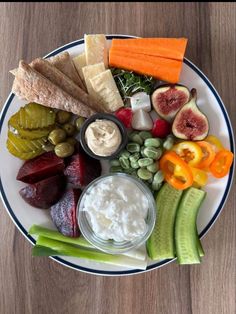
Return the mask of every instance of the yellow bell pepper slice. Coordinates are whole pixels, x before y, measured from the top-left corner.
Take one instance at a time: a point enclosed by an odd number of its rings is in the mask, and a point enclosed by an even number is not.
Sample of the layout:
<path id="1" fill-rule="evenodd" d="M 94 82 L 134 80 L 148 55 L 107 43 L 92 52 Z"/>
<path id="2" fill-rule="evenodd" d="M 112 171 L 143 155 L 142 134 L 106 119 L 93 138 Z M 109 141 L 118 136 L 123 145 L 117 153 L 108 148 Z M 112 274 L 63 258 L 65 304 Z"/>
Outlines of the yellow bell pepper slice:
<path id="1" fill-rule="evenodd" d="M 219 151 L 224 149 L 224 147 L 220 140 L 220 139 L 213 135 L 208 135 L 204 140 L 209 143 L 213 145 L 214 146 L 216 151 Z"/>
<path id="2" fill-rule="evenodd" d="M 193 177 L 193 186 L 198 188 L 202 187 L 206 185 L 208 180 L 208 176 L 206 172 L 200 169 L 192 167 L 190 167 Z M 182 173 L 182 169 L 180 166 L 176 165 L 174 171 L 174 175 L 179 178 L 183 178 L 184 176 L 183 171 Z"/>
<path id="3" fill-rule="evenodd" d="M 188 165 L 193 167 L 198 165 L 202 159 L 203 157 L 203 153 L 201 147 L 195 143 L 191 141 L 183 141 L 173 146 L 172 150 L 178 154 Z"/>

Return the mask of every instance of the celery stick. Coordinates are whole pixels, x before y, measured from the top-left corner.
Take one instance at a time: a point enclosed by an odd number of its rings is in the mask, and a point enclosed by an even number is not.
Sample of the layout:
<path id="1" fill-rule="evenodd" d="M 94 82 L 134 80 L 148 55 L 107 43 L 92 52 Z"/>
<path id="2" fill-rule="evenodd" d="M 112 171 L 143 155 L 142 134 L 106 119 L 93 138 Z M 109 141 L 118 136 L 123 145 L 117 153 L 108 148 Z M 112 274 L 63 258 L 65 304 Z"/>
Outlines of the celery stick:
<path id="1" fill-rule="evenodd" d="M 58 232 L 59 231 L 49 229 L 38 225 L 32 225 L 29 231 L 29 234 L 32 235 L 42 236 L 48 238 L 60 241 L 67 243 L 79 245 L 79 246 L 87 248 L 94 248 L 94 246 L 81 236 L 76 238 L 69 237 L 65 236 Z M 123 253 L 122 255 L 141 260 L 145 260 L 146 258 L 146 250 L 145 246 L 139 248 L 138 249 Z"/>
<path id="2" fill-rule="evenodd" d="M 81 236 L 76 238 L 70 237 L 65 236 L 58 232 L 59 231 L 49 229 L 38 225 L 32 225 L 28 233 L 31 235 L 36 235 L 45 237 L 56 240 L 64 242 L 78 245 L 84 247 L 93 248 L 93 246 Z"/>
<path id="3" fill-rule="evenodd" d="M 145 270 L 147 266 L 147 261 L 144 261 L 125 256 L 119 255 L 112 255 L 105 253 L 89 249 L 89 250 L 82 248 L 76 247 L 70 244 L 64 243 L 56 240 L 50 239 L 39 235 L 36 245 L 39 246 L 48 248 L 52 250 L 51 252 L 57 252 L 57 255 L 79 257 L 77 258 L 88 259 L 93 261 L 100 262 L 120 266 Z M 46 253 L 42 249 L 42 254 L 44 257 Z M 52 255 L 49 252 L 48 256 Z M 39 250 L 37 253 L 39 254 Z"/>

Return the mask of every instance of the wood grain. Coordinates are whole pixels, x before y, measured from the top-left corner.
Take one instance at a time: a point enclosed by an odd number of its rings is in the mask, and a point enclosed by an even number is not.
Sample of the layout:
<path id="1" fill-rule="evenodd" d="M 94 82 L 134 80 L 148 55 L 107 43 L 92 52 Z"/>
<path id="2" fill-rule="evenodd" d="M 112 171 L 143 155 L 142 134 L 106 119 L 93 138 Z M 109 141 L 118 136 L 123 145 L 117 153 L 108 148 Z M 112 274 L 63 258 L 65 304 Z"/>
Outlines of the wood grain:
<path id="1" fill-rule="evenodd" d="M 89 275 L 68 269 L 47 258 L 31 258 L 31 246 L 15 227 L 1 204 L 0 219 L 0 314 L 49 313 L 114 314 L 122 313 L 147 314 L 236 314 L 235 298 L 236 294 L 236 216 L 235 212 L 236 188 L 234 183 L 229 199 L 219 219 L 203 240 L 206 256 L 200 266 L 180 267 L 173 263 L 160 269 L 143 274 L 129 277 L 111 278 Z M 0 59 L 1 78 L 0 83 L 0 101 L 1 107 L 11 89 L 12 79 L 8 71 L 17 65 L 19 59 L 31 60 L 36 57 L 44 55 L 57 47 L 82 37 L 84 33 L 118 33 L 145 36 L 179 37 L 184 36 L 189 38 L 187 56 L 209 77 L 224 101 L 234 126 L 236 122 L 235 100 L 236 96 L 236 78 L 235 74 L 236 64 L 236 3 L 139 3 L 61 3 L 0 3 L 0 36 L 1 40 Z"/>

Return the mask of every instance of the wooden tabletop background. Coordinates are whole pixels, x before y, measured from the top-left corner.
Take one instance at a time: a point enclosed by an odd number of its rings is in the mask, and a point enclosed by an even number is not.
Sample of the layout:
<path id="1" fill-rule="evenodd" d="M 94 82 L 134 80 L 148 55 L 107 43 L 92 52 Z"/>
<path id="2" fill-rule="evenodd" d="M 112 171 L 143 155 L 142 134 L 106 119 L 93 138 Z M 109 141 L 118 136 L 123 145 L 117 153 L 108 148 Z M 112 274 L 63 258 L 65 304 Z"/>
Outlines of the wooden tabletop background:
<path id="1" fill-rule="evenodd" d="M 156 314 L 236 314 L 236 233 L 235 182 L 225 208 L 214 226 L 202 241 L 206 255 L 201 265 L 181 267 L 173 263 L 145 274 L 116 278 L 102 277 L 79 272 L 66 268 L 47 258 L 31 258 L 31 245 L 15 227 L 1 203 L 0 212 L 0 314 L 56 313 L 105 314 Z M 217 89 L 225 104 L 234 126 L 236 121 L 236 3 L 110 3 L 0 3 L 0 106 L 2 106 L 11 89 L 12 81 L 9 70 L 17 66 L 19 59 L 31 60 L 36 57 L 42 56 L 60 46 L 80 38 L 86 33 L 107 33 L 130 34 L 145 37 L 187 37 L 189 41 L 186 56 L 196 64 L 209 78 Z"/>

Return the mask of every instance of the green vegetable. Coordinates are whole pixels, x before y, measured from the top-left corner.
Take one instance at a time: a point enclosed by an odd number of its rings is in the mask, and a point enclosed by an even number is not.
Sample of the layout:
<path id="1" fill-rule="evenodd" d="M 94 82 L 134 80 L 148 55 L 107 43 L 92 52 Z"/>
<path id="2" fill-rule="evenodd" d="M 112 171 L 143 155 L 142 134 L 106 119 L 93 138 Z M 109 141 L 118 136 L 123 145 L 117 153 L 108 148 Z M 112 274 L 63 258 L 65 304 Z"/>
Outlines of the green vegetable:
<path id="1" fill-rule="evenodd" d="M 138 177 L 141 179 L 146 181 L 152 178 L 152 173 L 148 171 L 148 170 L 144 168 L 140 168 L 137 172 Z"/>
<path id="2" fill-rule="evenodd" d="M 111 160 L 110 163 L 111 166 L 120 166 L 120 163 L 118 159 L 113 159 L 115 160 Z"/>
<path id="3" fill-rule="evenodd" d="M 147 166 L 147 170 L 153 173 L 156 173 L 158 170 L 156 163 L 153 163 Z"/>
<path id="4" fill-rule="evenodd" d="M 174 140 L 173 136 L 167 136 L 167 137 L 163 144 L 163 148 L 167 149 L 165 150 L 170 150 L 172 148 L 174 144 Z"/>
<path id="5" fill-rule="evenodd" d="M 63 242 L 72 244 L 87 248 L 95 248 L 90 243 L 81 236 L 75 238 L 71 237 L 67 237 L 58 232 L 59 231 L 49 229 L 38 225 L 32 225 L 29 231 L 30 236 L 31 235 L 42 236 L 51 239 L 57 240 Z M 121 255 L 131 256 L 130 257 L 142 260 L 146 260 L 146 252 L 143 246 L 138 249 L 127 252 Z M 37 248 L 36 251 L 40 252 L 38 253 L 43 253 L 43 251 L 40 251 L 42 247 L 42 250 L 46 250 L 47 248 L 36 245 L 34 248 L 38 247 Z M 37 254 L 41 256 L 43 255 L 41 254 Z M 46 252 L 44 252 L 48 255 L 45 256 L 49 256 Z M 53 250 L 48 248 L 48 249 L 53 251 Z M 50 254 L 50 257 L 52 255 L 54 254 Z M 53 253 L 55 252 L 50 252 Z"/>
<path id="6" fill-rule="evenodd" d="M 145 147 L 143 151 L 144 156 L 149 157 L 147 158 L 151 158 L 155 160 L 156 160 L 160 158 L 162 154 L 162 152 L 161 148 L 149 147 Z"/>
<path id="7" fill-rule="evenodd" d="M 144 92 L 150 95 L 154 89 L 155 78 L 154 80 L 154 78 L 143 75 L 134 74 L 133 72 L 123 70 L 114 68 L 111 70 L 117 86 L 121 95 L 123 99 L 126 99 L 138 92 Z"/>
<path id="8" fill-rule="evenodd" d="M 126 149 L 131 153 L 135 153 L 140 151 L 140 145 L 136 143 L 129 143 L 128 145 L 127 143 Z"/>
<path id="9" fill-rule="evenodd" d="M 130 163 L 128 159 L 123 157 L 120 157 L 119 160 L 120 164 L 123 169 L 129 169 L 130 167 Z"/>
<path id="10" fill-rule="evenodd" d="M 153 164 L 153 159 L 149 158 L 142 158 L 138 160 L 138 163 L 140 167 L 146 167 L 152 164 Z"/>
<path id="11" fill-rule="evenodd" d="M 67 142 L 73 146 L 76 146 L 74 145 L 78 142 L 77 141 L 74 137 L 69 137 L 66 139 L 66 143 Z"/>
<path id="12" fill-rule="evenodd" d="M 36 249 L 33 249 L 34 256 L 51 256 L 51 254 L 56 255 L 69 256 L 96 261 L 97 262 L 101 262 L 114 265 L 127 267 L 131 268 L 146 269 L 147 265 L 147 261 L 145 260 L 136 259 L 122 255 L 113 255 L 94 250 L 77 247 L 73 245 L 62 242 L 44 237 L 39 235 L 36 245 Z"/>
<path id="13" fill-rule="evenodd" d="M 120 157 L 122 157 L 126 159 L 128 159 L 131 154 L 129 154 L 131 153 L 126 150 L 123 150 L 120 155 Z"/>
<path id="14" fill-rule="evenodd" d="M 141 136 L 138 134 L 133 134 L 131 138 L 131 140 L 135 143 L 139 143 L 137 144 L 141 145 L 143 144 L 143 140 Z"/>
<path id="15" fill-rule="evenodd" d="M 179 205 L 176 217 L 175 228 L 175 241 L 177 257 L 178 264 L 193 264 L 202 262 L 201 261 L 199 252 L 203 251 L 199 244 L 199 240 L 197 232 L 196 221 L 198 212 L 201 205 L 207 193 L 194 187 L 190 187 L 190 188 L 184 191 L 183 196 Z"/>
<path id="16" fill-rule="evenodd" d="M 154 176 L 153 181 L 158 184 L 162 183 L 164 180 L 164 176 L 162 171 L 160 169 Z"/>
<path id="17" fill-rule="evenodd" d="M 153 180 L 152 185 L 151 187 L 153 191 L 157 191 L 162 187 L 162 183 L 159 183 L 155 181 L 154 182 Z"/>
<path id="18" fill-rule="evenodd" d="M 182 191 L 177 190 L 172 187 L 167 183 L 165 183 L 160 190 L 157 195 L 156 201 L 157 209 L 157 218 L 155 226 L 153 231 L 147 242 L 147 246 L 149 257 L 154 260 L 159 260 L 173 258 L 175 257 L 174 229 L 175 218 L 178 206 L 182 195 Z"/>
<path id="19" fill-rule="evenodd" d="M 156 138 L 147 138 L 144 142 L 144 146 L 147 147 L 153 147 L 157 148 L 161 146 L 161 142 L 162 143 L 160 139 Z"/>
<path id="20" fill-rule="evenodd" d="M 131 161 L 130 164 L 133 169 L 138 169 L 140 167 L 138 161 Z"/>
<path id="21" fill-rule="evenodd" d="M 130 162 L 134 162 L 138 161 L 139 157 L 140 159 L 140 154 L 139 153 L 135 153 L 129 156 L 129 158 Z"/>
<path id="22" fill-rule="evenodd" d="M 141 131 L 140 133 L 139 131 L 139 136 L 144 140 L 149 139 L 147 138 L 152 138 L 152 136 L 151 132 L 147 131 Z"/>
<path id="23" fill-rule="evenodd" d="M 110 168 L 110 172 L 114 173 L 117 172 L 123 172 L 124 169 L 120 166 L 113 166 Z"/>

